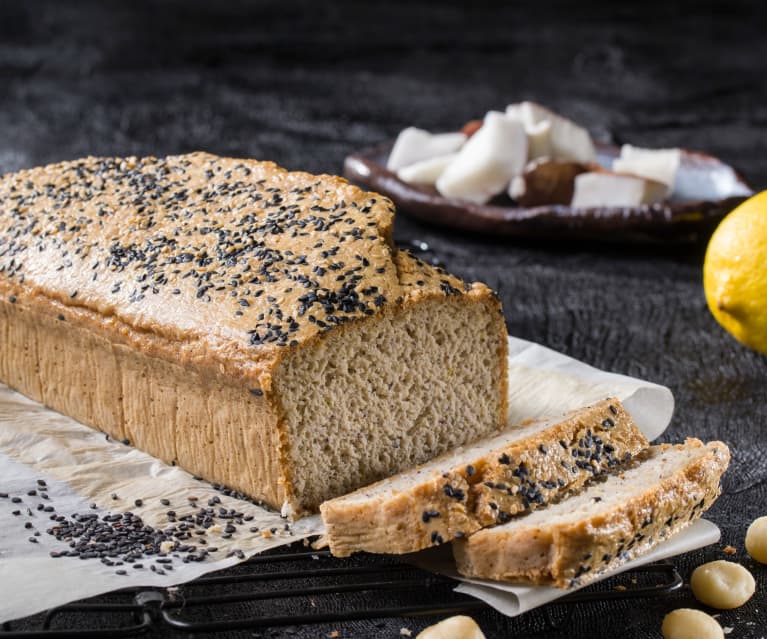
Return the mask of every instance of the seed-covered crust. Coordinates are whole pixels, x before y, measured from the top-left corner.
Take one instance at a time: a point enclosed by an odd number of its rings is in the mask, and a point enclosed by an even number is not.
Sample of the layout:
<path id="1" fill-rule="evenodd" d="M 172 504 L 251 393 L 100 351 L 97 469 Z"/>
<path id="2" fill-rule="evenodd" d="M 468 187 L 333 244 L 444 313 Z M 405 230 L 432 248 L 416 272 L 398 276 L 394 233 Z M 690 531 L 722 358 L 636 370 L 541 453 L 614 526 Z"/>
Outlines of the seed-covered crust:
<path id="1" fill-rule="evenodd" d="M 321 510 L 331 551 L 337 556 L 346 556 L 359 551 L 400 554 L 463 538 L 485 527 L 508 521 L 512 516 L 544 506 L 578 490 L 589 480 L 624 463 L 647 447 L 647 440 L 617 399 L 610 398 L 591 406 L 574 411 L 562 417 L 526 424 L 442 457 L 421 467 L 324 503 Z"/>
<path id="2" fill-rule="evenodd" d="M 62 320 L 83 324 L 115 341 L 131 344 L 143 353 L 243 381 L 258 390 L 269 391 L 272 371 L 286 349 L 295 348 L 344 323 L 373 316 L 389 305 L 406 305 L 426 296 L 460 295 L 469 290 L 476 296 L 493 295 L 484 285 L 467 286 L 460 280 L 399 253 L 392 245 L 393 206 L 387 198 L 361 190 L 339 177 L 286 171 L 272 163 L 222 158 L 202 153 L 163 158 L 90 158 L 22 171 L 0 177 L 0 298 L 62 316 Z"/>
<path id="3" fill-rule="evenodd" d="M 634 484 L 631 489 L 606 480 L 601 491 L 598 485 L 586 489 L 577 499 L 593 501 L 591 511 L 574 520 L 527 523 L 525 517 L 506 525 L 480 531 L 465 540 L 452 545 L 458 570 L 463 576 L 568 588 L 586 584 L 605 572 L 645 553 L 698 518 L 714 503 L 720 492 L 720 480 L 729 463 L 730 455 L 726 444 L 717 441 L 705 444 L 695 439 L 688 439 L 685 444 L 652 446 L 645 455 L 645 460 L 673 453 L 689 454 L 685 461 L 668 459 L 668 465 L 676 464 L 679 468 L 661 479 L 652 473 L 642 474 L 647 465 L 638 460 L 638 466 L 630 470 Z M 622 498 L 606 512 L 597 506 L 611 491 Z"/>

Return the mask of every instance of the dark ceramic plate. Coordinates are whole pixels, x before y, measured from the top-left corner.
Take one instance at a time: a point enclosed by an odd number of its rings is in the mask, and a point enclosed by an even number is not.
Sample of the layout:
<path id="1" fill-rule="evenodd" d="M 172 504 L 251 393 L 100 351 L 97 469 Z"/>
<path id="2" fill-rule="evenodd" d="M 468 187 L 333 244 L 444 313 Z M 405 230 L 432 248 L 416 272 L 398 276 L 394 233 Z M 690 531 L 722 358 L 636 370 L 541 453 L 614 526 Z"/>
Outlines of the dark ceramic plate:
<path id="1" fill-rule="evenodd" d="M 716 158 L 703 153 L 683 150 L 677 184 L 683 184 L 685 193 L 695 193 L 695 198 L 674 199 L 653 205 L 637 207 L 607 207 L 578 209 L 565 205 L 550 205 L 527 208 L 516 206 L 513 201 L 503 196 L 483 205 L 443 197 L 433 187 L 409 185 L 384 167 L 393 143 L 387 143 L 347 156 L 344 165 L 344 175 L 353 182 L 389 197 L 400 210 L 420 220 L 458 230 L 510 237 L 545 239 L 584 239 L 614 242 L 695 242 L 708 237 L 721 219 L 750 193 L 751 189 L 733 169 Z M 619 147 L 598 144 L 598 162 L 607 168 L 619 153 Z"/>

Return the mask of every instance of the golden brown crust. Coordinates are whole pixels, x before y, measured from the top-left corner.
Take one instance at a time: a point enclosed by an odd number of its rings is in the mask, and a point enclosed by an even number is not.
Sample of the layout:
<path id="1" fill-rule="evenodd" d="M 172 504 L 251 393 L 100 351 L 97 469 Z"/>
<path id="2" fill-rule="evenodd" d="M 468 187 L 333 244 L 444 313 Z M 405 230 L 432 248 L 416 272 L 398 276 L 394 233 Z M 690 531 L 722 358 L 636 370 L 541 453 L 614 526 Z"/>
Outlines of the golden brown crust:
<path id="1" fill-rule="evenodd" d="M 276 411 L 268 397 L 255 395 L 237 385 L 218 378 L 208 379 L 179 365 L 138 353 L 133 348 L 111 342 L 87 329 L 16 304 L 0 303 L 0 338 L 4 347 L 0 359 L 0 379 L 26 395 L 81 422 L 98 428 L 118 441 L 124 440 L 169 464 L 177 464 L 194 474 L 238 490 L 278 508 L 286 498 L 275 428 Z"/>
<path id="2" fill-rule="evenodd" d="M 465 541 L 455 543 L 453 548 L 458 570 L 463 576 L 555 586 L 562 588 L 584 585 L 603 573 L 645 553 L 665 539 L 686 527 L 710 507 L 719 495 L 721 477 L 729 463 L 729 450 L 723 442 L 710 442 L 702 453 L 671 476 L 659 482 L 647 477 L 647 490 L 629 498 L 607 513 L 585 516 L 577 521 L 514 527 L 505 526 L 480 531 Z M 658 453 L 674 448 L 703 448 L 701 441 L 691 439 L 681 446 L 664 445 L 652 448 L 653 452 Z"/>
<path id="3" fill-rule="evenodd" d="M 390 304 L 406 306 L 425 296 L 463 294 L 468 288 L 459 280 L 418 261 L 412 264 L 392 246 L 393 205 L 386 198 L 362 190 L 337 177 L 286 171 L 269 162 L 223 158 L 201 153 L 165 158 L 90 158 L 22 171 L 0 177 L 0 296 L 53 315 L 64 314 L 67 320 L 151 356 L 198 369 L 203 374 L 219 374 L 268 392 L 271 372 L 285 350 L 305 343 L 346 322 L 366 318 Z M 485 286 L 470 289 L 475 296 L 493 295 Z"/>
<path id="4" fill-rule="evenodd" d="M 331 551 L 337 556 L 346 556 L 359 551 L 402 554 L 468 536 L 482 528 L 506 521 L 514 515 L 544 506 L 582 487 L 589 479 L 615 468 L 647 447 L 647 440 L 617 399 L 611 398 L 554 420 L 544 429 L 514 441 L 515 428 L 509 429 L 507 443 L 496 443 L 481 455 L 470 448 L 458 464 L 451 453 L 436 460 L 398 491 L 375 492 L 389 486 L 394 477 L 322 504 L 321 511 Z"/>

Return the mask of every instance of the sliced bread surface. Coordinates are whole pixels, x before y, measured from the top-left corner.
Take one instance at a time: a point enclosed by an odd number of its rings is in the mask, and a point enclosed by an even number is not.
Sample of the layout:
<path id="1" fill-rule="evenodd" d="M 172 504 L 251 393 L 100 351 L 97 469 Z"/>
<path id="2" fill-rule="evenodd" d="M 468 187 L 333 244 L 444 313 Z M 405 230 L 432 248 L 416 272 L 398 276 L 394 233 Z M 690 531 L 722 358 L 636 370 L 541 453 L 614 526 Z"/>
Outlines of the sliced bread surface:
<path id="1" fill-rule="evenodd" d="M 713 504 L 720 492 L 720 480 L 729 463 L 730 455 L 726 445 L 718 441 L 705 444 L 696 439 L 688 439 L 684 444 L 653 446 L 640 456 L 631 468 L 591 484 L 576 496 L 491 529 L 481 530 L 465 540 L 458 540 L 452 545 L 458 570 L 463 576 L 553 586 L 562 588 L 578 586 L 593 580 L 602 573 L 646 552 L 666 538 L 686 527 Z"/>
<path id="2" fill-rule="evenodd" d="M 617 399 L 612 398 L 559 417 L 535 421 L 508 429 L 497 435 L 455 450 L 428 463 L 322 504 L 320 508 L 330 548 L 335 556 L 345 556 L 361 551 L 398 554 L 417 551 L 427 547 L 467 536 L 483 527 L 506 521 L 512 516 L 553 502 L 581 487 L 587 480 L 617 466 L 646 448 L 647 440 Z"/>

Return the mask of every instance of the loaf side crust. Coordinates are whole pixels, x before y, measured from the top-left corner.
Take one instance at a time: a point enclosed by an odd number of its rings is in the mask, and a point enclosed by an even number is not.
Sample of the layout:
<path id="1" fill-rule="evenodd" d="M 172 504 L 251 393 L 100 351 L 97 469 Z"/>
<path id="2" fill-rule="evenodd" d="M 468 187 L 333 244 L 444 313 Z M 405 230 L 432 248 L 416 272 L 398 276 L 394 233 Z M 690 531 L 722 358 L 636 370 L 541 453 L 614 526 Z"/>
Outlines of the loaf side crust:
<path id="1" fill-rule="evenodd" d="M 706 454 L 695 459 L 666 480 L 629 499 L 606 516 L 596 515 L 576 522 L 507 529 L 501 527 L 479 531 L 464 541 L 455 542 L 453 550 L 458 572 L 467 577 L 543 585 L 565 588 L 585 585 L 603 574 L 647 552 L 660 542 L 687 527 L 707 510 L 720 494 L 720 480 L 728 465 L 730 457 L 728 447 L 717 440 L 706 445 Z M 686 445 L 705 446 L 697 440 L 688 440 Z M 660 449 L 669 449 L 672 445 L 662 445 Z"/>
<path id="2" fill-rule="evenodd" d="M 207 376 L 161 359 L 150 357 L 122 344 L 115 344 L 86 328 L 21 305 L 0 302 L 0 337 L 3 347 L 0 363 L 0 379 L 24 394 L 80 422 L 98 429 L 118 441 L 124 441 L 170 464 L 181 466 L 191 473 L 228 486 L 278 508 L 288 498 L 279 450 L 276 409 L 267 397 L 254 395 L 221 376 Z"/>
<path id="3" fill-rule="evenodd" d="M 578 490 L 586 481 L 623 463 L 647 447 L 647 440 L 617 399 L 611 398 L 552 421 L 552 425 L 525 438 L 495 448 L 482 455 L 468 455 L 456 466 L 452 453 L 431 463 L 428 467 L 440 469 L 426 472 L 407 488 L 364 497 L 368 493 L 386 488 L 396 476 L 322 504 L 320 508 L 331 553 L 340 557 L 363 551 L 379 553 L 403 554 L 469 536 L 480 529 L 506 521 L 514 515 L 544 506 Z M 509 438 L 513 438 L 515 429 L 509 428 Z"/>

